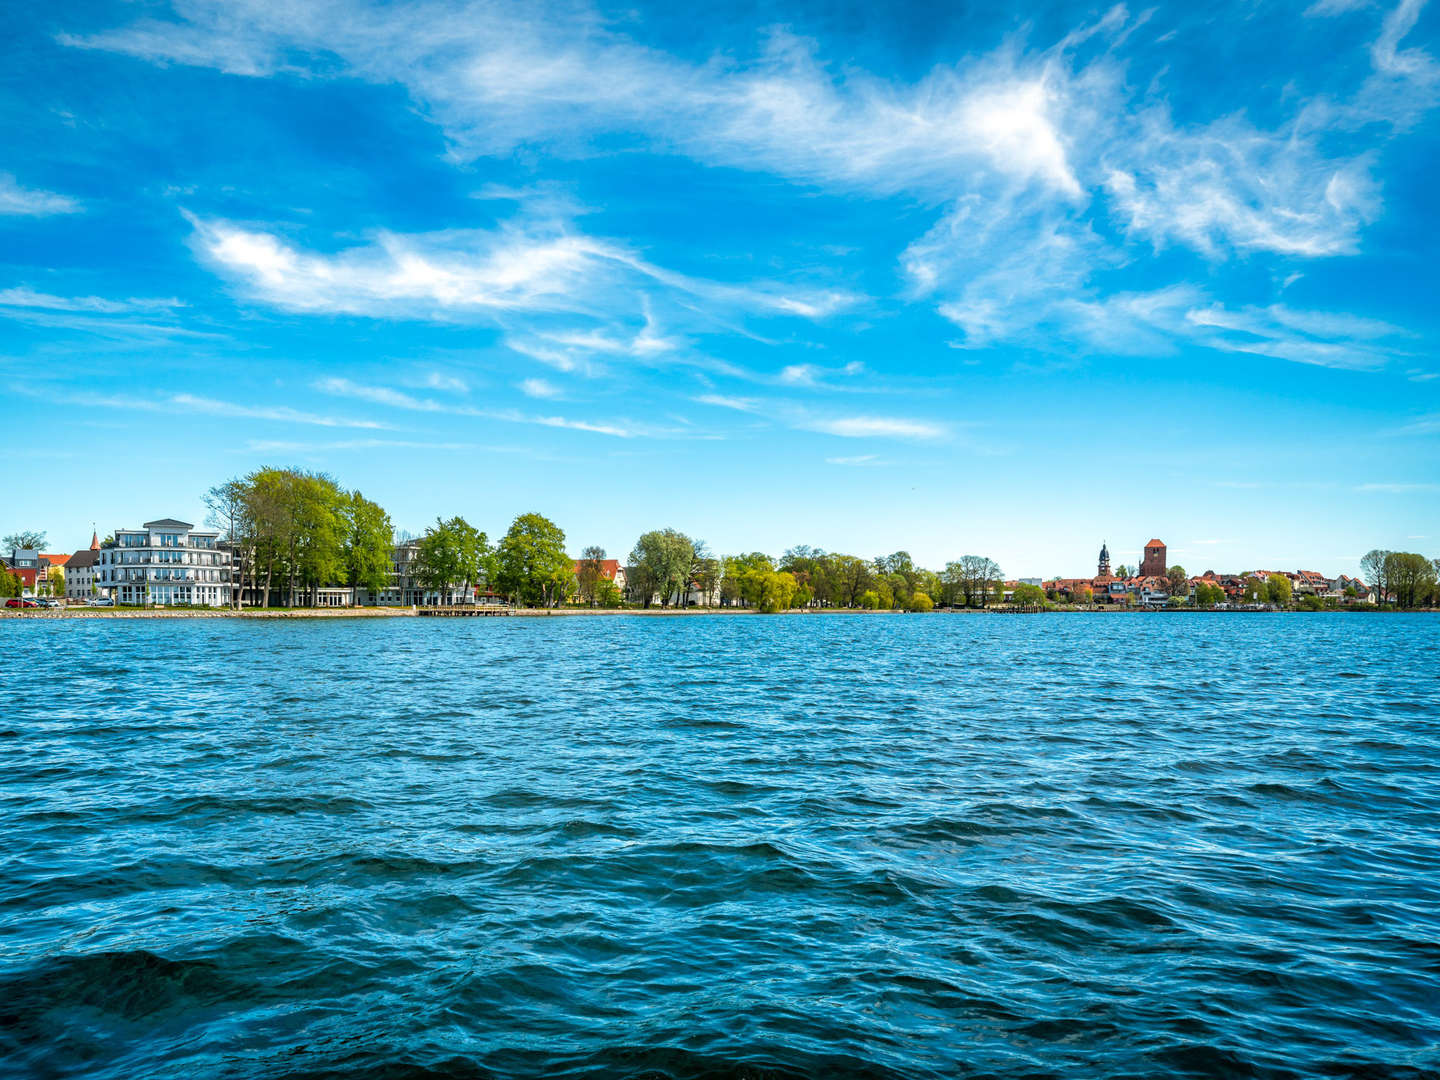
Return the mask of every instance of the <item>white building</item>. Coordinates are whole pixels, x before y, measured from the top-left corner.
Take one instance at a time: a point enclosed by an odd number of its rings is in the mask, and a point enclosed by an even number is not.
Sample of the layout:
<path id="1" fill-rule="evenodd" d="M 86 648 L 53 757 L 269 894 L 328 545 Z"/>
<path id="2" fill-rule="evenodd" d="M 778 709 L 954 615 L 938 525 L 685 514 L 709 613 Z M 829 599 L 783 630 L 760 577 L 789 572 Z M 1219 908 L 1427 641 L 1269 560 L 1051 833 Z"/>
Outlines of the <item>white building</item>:
<path id="1" fill-rule="evenodd" d="M 92 583 L 96 594 L 113 598 L 117 604 L 145 604 L 220 607 L 230 604 L 232 592 L 231 554 L 217 546 L 218 532 L 195 530 L 191 524 L 171 519 L 161 519 L 145 523 L 140 529 L 116 529 L 114 543 L 99 549 Z"/>
<path id="2" fill-rule="evenodd" d="M 68 599 L 88 600 L 94 595 L 93 588 L 96 566 L 99 552 L 98 548 L 77 551 L 65 565 L 65 594 Z"/>

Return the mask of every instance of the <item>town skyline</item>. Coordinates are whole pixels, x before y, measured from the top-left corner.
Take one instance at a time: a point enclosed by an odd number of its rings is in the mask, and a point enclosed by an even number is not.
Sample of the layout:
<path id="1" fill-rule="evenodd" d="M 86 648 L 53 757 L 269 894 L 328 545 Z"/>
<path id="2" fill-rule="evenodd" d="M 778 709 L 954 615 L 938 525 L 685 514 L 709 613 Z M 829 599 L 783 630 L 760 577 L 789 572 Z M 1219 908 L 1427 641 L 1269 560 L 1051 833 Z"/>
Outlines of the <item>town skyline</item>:
<path id="1" fill-rule="evenodd" d="M 831 550 L 896 551 L 936 566 L 959 548 L 1006 553 L 1006 572 L 1029 577 L 1086 573 L 1080 550 L 1109 540 L 1118 565 L 1158 530 L 1186 567 L 1309 566 L 1352 575 L 1369 548 L 1422 549 L 1440 539 L 1440 384 L 1433 178 L 1440 163 L 1440 9 L 1416 0 L 1174 8 L 884 9 L 859 18 L 827 5 L 769 3 L 684 17 L 662 5 L 326 2 L 301 12 L 253 0 L 15 6 L 4 16 L 14 70 L 0 94 L 8 141 L 0 156 L 0 360 L 6 391 L 5 457 L 53 484 L 17 483 L 0 504 L 0 527 L 87 538 L 91 523 L 129 521 L 142 491 L 164 512 L 194 519 L 213 478 L 286 463 L 328 472 L 388 507 L 397 525 L 417 533 L 443 511 L 499 525 L 540 504 L 571 534 L 620 551 L 636 523 L 670 523 L 724 551 L 811 543 Z"/>

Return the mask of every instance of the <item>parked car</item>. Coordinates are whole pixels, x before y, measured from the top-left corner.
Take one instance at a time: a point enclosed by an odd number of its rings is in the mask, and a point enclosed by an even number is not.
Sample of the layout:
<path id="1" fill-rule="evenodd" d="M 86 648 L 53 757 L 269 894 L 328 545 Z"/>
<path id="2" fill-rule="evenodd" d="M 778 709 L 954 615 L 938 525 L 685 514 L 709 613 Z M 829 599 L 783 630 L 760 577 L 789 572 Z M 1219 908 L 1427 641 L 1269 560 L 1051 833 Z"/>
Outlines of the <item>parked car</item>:
<path id="1" fill-rule="evenodd" d="M 87 602 L 87 606 L 100 607 L 111 607 L 115 606 L 114 598 L 104 597 L 96 597 L 91 599 Z"/>
<path id="2" fill-rule="evenodd" d="M 58 608 L 62 606 L 59 600 L 52 597 L 40 597 L 36 602 L 39 607 L 48 609 L 53 608 Z"/>
<path id="3" fill-rule="evenodd" d="M 35 600 L 27 598 L 13 597 L 6 600 L 6 608 L 34 608 L 38 606 Z"/>

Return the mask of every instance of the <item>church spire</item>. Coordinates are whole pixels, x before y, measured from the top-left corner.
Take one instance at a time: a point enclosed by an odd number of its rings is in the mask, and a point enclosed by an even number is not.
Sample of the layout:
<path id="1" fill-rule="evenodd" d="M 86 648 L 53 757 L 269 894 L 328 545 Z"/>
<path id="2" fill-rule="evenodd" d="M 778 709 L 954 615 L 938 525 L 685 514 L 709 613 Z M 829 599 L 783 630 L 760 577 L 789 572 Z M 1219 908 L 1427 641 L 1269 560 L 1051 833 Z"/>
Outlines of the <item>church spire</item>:
<path id="1" fill-rule="evenodd" d="M 1102 547 L 1099 555 L 1098 570 L 1097 576 L 1104 577 L 1111 576 L 1110 557 L 1106 543 L 1102 541 Z"/>

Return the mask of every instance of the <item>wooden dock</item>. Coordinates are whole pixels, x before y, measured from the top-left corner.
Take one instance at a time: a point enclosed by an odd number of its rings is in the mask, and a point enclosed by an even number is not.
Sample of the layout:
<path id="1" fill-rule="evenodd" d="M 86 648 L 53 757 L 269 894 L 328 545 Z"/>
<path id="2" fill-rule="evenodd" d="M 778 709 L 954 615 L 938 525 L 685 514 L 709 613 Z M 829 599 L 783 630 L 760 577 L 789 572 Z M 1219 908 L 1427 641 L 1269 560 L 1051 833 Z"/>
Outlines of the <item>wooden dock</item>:
<path id="1" fill-rule="evenodd" d="M 507 606 L 482 604 L 439 607 L 421 607 L 417 609 L 417 614 L 421 616 L 450 617 L 506 616 L 513 614 L 513 609 Z"/>

